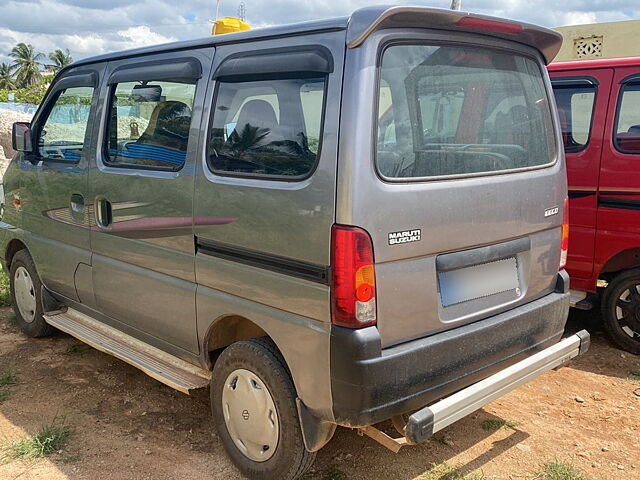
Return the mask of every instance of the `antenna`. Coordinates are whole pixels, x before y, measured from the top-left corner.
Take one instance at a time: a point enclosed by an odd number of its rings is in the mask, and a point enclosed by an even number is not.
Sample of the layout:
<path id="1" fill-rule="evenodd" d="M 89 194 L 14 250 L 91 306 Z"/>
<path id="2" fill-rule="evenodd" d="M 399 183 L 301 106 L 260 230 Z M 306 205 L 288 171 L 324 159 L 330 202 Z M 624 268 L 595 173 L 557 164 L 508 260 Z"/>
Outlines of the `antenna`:
<path id="1" fill-rule="evenodd" d="M 242 21 L 245 21 L 246 13 L 246 7 L 244 1 L 241 1 L 239 4 L 238 8 L 237 13 L 238 18 Z"/>
<path id="2" fill-rule="evenodd" d="M 216 0 L 216 6 L 215 17 L 215 21 L 217 21 L 219 17 L 219 11 L 220 1 L 222 0 Z"/>

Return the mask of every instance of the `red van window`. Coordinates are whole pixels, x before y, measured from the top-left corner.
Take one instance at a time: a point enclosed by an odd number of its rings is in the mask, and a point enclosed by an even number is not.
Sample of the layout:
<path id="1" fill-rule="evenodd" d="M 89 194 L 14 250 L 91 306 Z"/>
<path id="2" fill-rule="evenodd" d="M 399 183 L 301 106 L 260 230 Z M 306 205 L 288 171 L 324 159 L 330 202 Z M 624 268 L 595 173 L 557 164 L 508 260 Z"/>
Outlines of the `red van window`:
<path id="1" fill-rule="evenodd" d="M 614 142 L 617 149 L 623 153 L 640 154 L 640 83 L 633 82 L 623 86 L 621 90 L 617 113 L 615 135 Z"/>
<path id="2" fill-rule="evenodd" d="M 552 82 L 558 110 L 559 119 L 565 151 L 573 153 L 583 150 L 588 143 L 590 135 L 596 92 L 596 85 L 575 84 L 567 83 L 558 84 Z"/>

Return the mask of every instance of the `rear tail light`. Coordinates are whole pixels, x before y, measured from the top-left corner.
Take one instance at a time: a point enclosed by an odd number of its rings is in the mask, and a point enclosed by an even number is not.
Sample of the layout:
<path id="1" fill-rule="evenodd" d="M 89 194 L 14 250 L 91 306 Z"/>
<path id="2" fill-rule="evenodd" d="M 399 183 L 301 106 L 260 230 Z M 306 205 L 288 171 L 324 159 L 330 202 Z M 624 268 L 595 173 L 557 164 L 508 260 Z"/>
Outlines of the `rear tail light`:
<path id="1" fill-rule="evenodd" d="M 467 16 L 459 19 L 456 23 L 456 25 L 477 30 L 484 30 L 499 33 L 515 34 L 523 32 L 523 26 L 520 24 L 488 19 Z"/>
<path id="2" fill-rule="evenodd" d="M 567 259 L 569 243 L 569 207 L 568 198 L 565 198 L 564 202 L 563 213 L 563 219 L 561 237 L 561 253 L 560 260 L 559 269 L 563 269 L 567 263 Z"/>
<path id="3" fill-rule="evenodd" d="M 332 285 L 331 289 L 332 307 L 332 323 L 336 325 L 351 328 L 358 328 L 376 324 L 376 297 L 373 246 L 370 236 L 365 230 L 355 227 L 340 225 L 332 225 Z"/>

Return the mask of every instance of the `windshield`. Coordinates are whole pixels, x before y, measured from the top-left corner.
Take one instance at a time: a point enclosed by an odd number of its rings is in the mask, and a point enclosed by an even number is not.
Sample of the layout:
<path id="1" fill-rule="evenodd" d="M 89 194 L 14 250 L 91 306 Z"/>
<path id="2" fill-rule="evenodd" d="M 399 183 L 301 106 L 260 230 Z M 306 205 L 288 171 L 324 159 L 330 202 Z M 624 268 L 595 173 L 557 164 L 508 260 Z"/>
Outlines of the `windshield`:
<path id="1" fill-rule="evenodd" d="M 412 178 L 472 174 L 501 171 L 545 165 L 553 161 L 555 150 L 550 108 L 540 67 L 534 60 L 514 54 L 474 47 L 413 45 L 398 45 L 387 48 L 383 54 L 379 92 L 377 155 L 378 169 L 383 176 L 394 178 Z"/>

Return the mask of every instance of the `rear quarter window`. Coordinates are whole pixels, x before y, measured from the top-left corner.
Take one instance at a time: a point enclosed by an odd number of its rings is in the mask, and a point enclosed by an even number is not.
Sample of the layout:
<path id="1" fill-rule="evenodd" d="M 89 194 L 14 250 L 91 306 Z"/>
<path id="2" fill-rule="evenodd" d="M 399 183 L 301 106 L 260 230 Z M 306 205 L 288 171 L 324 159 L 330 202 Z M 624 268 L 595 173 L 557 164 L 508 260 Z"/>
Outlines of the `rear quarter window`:
<path id="1" fill-rule="evenodd" d="M 547 165 L 555 159 L 555 146 L 550 108 L 541 69 L 537 62 L 527 57 L 475 47 L 420 45 L 396 45 L 386 48 L 382 55 L 378 107 L 378 127 L 376 157 L 378 169 L 383 177 L 401 179 L 481 174 Z"/>
<path id="2" fill-rule="evenodd" d="M 621 87 L 616 117 L 616 122 L 614 142 L 617 149 L 623 153 L 640 154 L 640 80 L 635 80 L 625 84 Z"/>
<path id="3" fill-rule="evenodd" d="M 309 175 L 315 167 L 319 152 L 323 118 L 326 77 L 310 77 L 295 75 L 302 78 L 282 78 L 235 82 L 223 81 L 219 82 L 214 108 L 212 127 L 210 131 L 208 165 L 212 172 L 220 175 L 289 180 L 301 179 Z"/>

